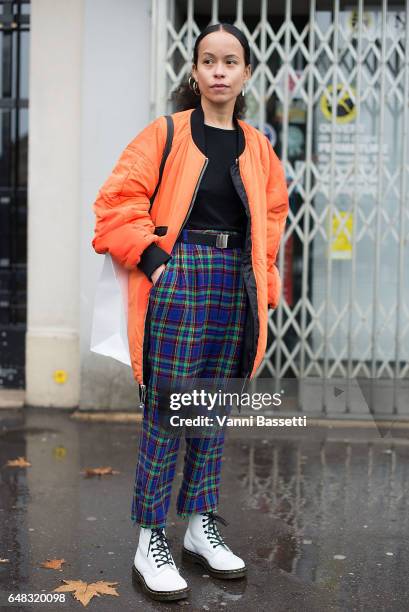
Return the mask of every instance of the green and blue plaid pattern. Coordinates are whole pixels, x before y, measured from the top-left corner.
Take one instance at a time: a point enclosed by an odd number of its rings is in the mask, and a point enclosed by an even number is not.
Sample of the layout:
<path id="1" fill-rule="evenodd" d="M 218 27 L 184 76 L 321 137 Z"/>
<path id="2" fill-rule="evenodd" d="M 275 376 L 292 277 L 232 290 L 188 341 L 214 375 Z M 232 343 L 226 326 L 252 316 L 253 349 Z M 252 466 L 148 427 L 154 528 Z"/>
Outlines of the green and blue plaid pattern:
<path id="1" fill-rule="evenodd" d="M 158 423 L 158 381 L 197 378 L 227 378 L 238 377 L 245 321 L 248 307 L 247 296 L 241 271 L 241 248 L 222 249 L 212 246 L 176 242 L 172 252 L 172 258 L 151 290 L 148 309 L 149 325 L 149 349 L 147 357 L 147 390 L 137 464 L 131 514 L 132 523 L 147 527 L 165 527 L 168 512 L 180 438 L 168 435 Z M 224 431 L 210 437 L 186 438 L 183 480 L 177 499 L 177 514 L 184 517 L 196 512 L 203 512 L 217 509 L 224 438 Z"/>

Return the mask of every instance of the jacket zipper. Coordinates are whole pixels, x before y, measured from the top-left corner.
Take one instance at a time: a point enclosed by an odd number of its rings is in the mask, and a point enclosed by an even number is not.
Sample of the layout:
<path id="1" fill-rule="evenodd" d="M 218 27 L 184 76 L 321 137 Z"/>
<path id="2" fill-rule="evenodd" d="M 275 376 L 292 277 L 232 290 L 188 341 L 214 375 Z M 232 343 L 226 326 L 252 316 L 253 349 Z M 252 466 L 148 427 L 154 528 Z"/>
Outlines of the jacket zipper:
<path id="1" fill-rule="evenodd" d="M 175 242 L 176 242 L 180 235 L 189 217 L 194 203 L 197 195 L 198 190 L 209 160 L 210 159 L 206 158 L 204 165 L 202 168 L 198 181 L 196 185 L 195 189 L 190 205 L 183 223 L 177 236 Z"/>
<path id="2" fill-rule="evenodd" d="M 143 381 L 143 372 L 144 352 L 142 352 L 142 382 L 139 386 L 139 390 L 140 400 L 139 408 L 142 410 L 144 409 L 146 394 L 146 386 Z M 148 302 L 145 313 L 144 319 L 144 323 L 143 330 L 144 328 L 144 333 L 145 335 L 145 330 L 146 320 L 149 304 L 149 296 L 148 298 Z"/>
<path id="3" fill-rule="evenodd" d="M 253 368 L 254 364 L 255 357 L 257 350 L 257 342 L 254 342 L 253 347 L 253 351 L 250 368 L 245 376 L 243 384 L 241 390 L 242 394 L 244 388 Z M 250 228 L 249 229 L 250 239 L 251 237 L 251 223 L 252 223 L 250 207 L 246 205 L 246 203 L 242 200 L 244 206 L 247 211 L 247 207 L 248 208 Z M 240 170 L 239 158 L 236 158 L 236 165 L 239 177 L 241 182 L 244 190 L 244 184 L 243 186 Z M 252 257 L 252 253 L 250 253 L 250 257 L 253 265 Z M 246 289 L 247 291 L 247 285 L 245 282 Z M 252 314 L 251 316 L 253 316 L 253 312 Z M 247 200 L 247 194 L 246 197 Z"/>
<path id="4" fill-rule="evenodd" d="M 192 199 L 190 204 L 186 215 L 182 225 L 178 234 L 175 241 L 176 242 L 180 235 L 189 217 L 195 201 L 200 184 L 209 161 L 207 157 L 203 166 L 193 194 Z M 143 411 L 146 395 L 146 386 L 143 381 L 143 365 L 144 355 L 142 355 L 142 382 L 139 386 L 140 394 L 140 402 L 139 406 Z M 148 309 L 148 306 L 145 313 L 144 324 L 144 334 L 145 332 L 146 318 Z"/>
<path id="5" fill-rule="evenodd" d="M 243 393 L 243 390 L 246 384 L 248 377 L 249 379 L 250 372 L 250 370 L 246 375 L 244 379 L 244 381 L 241 388 L 240 395 L 240 397 Z M 241 411 L 241 403 L 240 405 L 239 403 L 238 408 L 239 414 Z"/>
<path id="6" fill-rule="evenodd" d="M 142 411 L 143 410 L 145 405 L 146 391 L 146 385 L 144 384 L 140 384 L 140 402 L 139 407 Z"/>

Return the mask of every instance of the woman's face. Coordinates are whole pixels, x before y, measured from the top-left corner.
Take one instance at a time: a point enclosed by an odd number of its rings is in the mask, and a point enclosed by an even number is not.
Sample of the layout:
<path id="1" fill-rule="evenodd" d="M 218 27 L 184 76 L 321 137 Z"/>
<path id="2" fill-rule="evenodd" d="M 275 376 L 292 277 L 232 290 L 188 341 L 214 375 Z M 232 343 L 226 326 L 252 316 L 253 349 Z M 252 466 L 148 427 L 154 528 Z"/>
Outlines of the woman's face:
<path id="1" fill-rule="evenodd" d="M 197 82 L 201 94 L 213 104 L 224 106 L 234 104 L 238 95 L 240 95 L 245 82 L 250 78 L 251 70 L 250 66 L 245 67 L 244 52 L 242 45 L 234 35 L 224 31 L 216 31 L 207 35 L 199 42 L 197 66 L 192 66 L 192 76 Z M 224 87 L 216 87 L 216 85 L 224 85 Z"/>

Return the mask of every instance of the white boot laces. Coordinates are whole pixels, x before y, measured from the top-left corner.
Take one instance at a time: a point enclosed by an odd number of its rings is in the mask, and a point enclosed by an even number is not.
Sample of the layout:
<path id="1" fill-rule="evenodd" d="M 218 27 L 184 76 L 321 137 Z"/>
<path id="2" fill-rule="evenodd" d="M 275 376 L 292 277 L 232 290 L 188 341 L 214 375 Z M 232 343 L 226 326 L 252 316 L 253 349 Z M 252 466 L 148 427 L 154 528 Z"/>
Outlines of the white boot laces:
<path id="1" fill-rule="evenodd" d="M 224 547 L 228 550 L 230 550 L 219 532 L 216 523 L 218 521 L 225 525 L 228 525 L 227 521 L 222 517 L 214 512 L 206 512 L 202 514 L 202 523 L 204 532 L 206 535 L 213 548 L 215 548 L 220 545 Z"/>
<path id="2" fill-rule="evenodd" d="M 165 564 L 170 564 L 174 568 L 176 567 L 174 563 L 165 534 L 163 528 L 156 528 L 151 530 L 151 535 L 149 544 L 148 549 L 147 556 L 149 555 L 149 551 L 152 550 L 152 555 L 158 568 L 162 567 Z"/>

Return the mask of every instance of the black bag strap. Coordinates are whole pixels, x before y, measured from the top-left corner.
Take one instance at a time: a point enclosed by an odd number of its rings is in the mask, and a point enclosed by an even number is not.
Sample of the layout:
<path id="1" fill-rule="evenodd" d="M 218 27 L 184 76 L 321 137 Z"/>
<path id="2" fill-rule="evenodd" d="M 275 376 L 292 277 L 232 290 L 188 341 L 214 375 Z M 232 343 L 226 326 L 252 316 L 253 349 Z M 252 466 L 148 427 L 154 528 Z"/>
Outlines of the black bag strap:
<path id="1" fill-rule="evenodd" d="M 150 199 L 150 205 L 149 212 L 153 204 L 158 190 L 161 182 L 164 168 L 166 161 L 171 149 L 173 140 L 174 129 L 173 118 L 169 115 L 165 116 L 167 123 L 167 138 L 165 146 L 163 153 L 160 167 L 159 172 L 159 179 L 155 191 Z"/>

